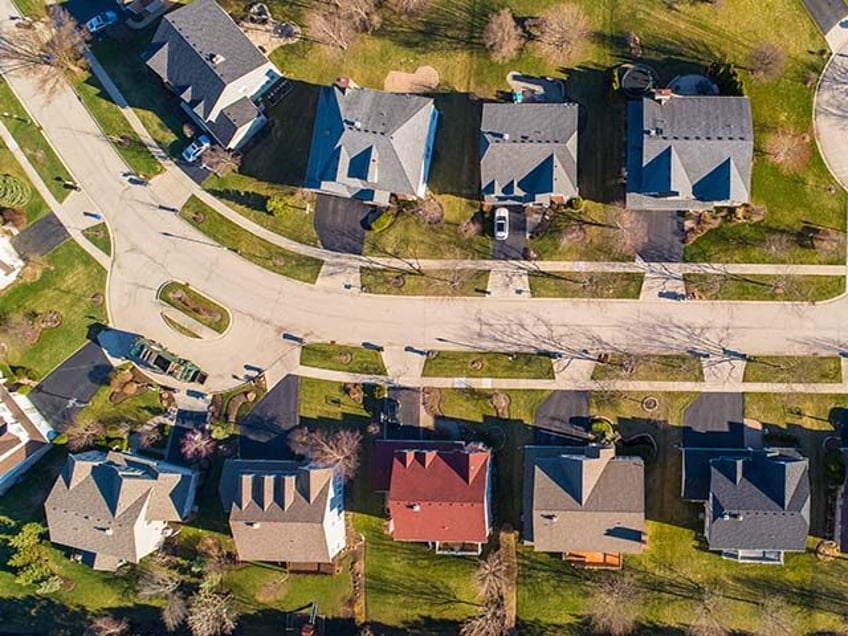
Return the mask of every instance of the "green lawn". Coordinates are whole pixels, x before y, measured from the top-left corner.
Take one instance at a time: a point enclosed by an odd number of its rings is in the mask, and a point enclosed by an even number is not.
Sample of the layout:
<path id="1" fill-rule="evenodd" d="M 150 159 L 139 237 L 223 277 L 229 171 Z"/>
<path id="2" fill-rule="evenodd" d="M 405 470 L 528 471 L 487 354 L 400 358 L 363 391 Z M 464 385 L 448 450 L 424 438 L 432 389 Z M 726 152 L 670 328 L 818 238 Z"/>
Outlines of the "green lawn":
<path id="1" fill-rule="evenodd" d="M 231 250 L 250 261 L 272 272 L 307 283 L 315 283 L 323 264 L 321 260 L 295 253 L 277 246 L 245 230 L 220 214 L 193 195 L 180 211 L 180 216 L 204 234 L 224 247 Z M 202 217 L 202 222 L 197 221 Z"/>
<path id="2" fill-rule="evenodd" d="M 698 382 L 703 381 L 703 370 L 700 358 L 687 355 L 629 355 L 618 353 L 609 354 L 608 363 L 598 363 L 593 370 L 592 379 L 601 381 L 606 380 L 654 381 L 685 381 Z"/>
<path id="3" fill-rule="evenodd" d="M 224 333 L 230 325 L 230 315 L 228 310 L 203 294 L 195 290 L 186 284 L 172 281 L 162 287 L 158 292 L 159 299 L 202 324 L 219 333 Z"/>
<path id="4" fill-rule="evenodd" d="M 23 208 L 27 218 L 27 223 L 32 223 L 51 212 L 50 208 L 36 189 L 32 183 L 21 165 L 9 149 L 0 140 L 0 173 L 11 175 L 20 179 L 25 182 L 29 186 L 31 193 L 29 201 Z"/>
<path id="5" fill-rule="evenodd" d="M 322 343 L 304 345 L 301 349 L 300 363 L 305 366 L 370 375 L 386 375 L 387 371 L 382 359 L 380 352 L 361 347 Z"/>
<path id="6" fill-rule="evenodd" d="M 111 245 L 111 239 L 108 227 L 105 222 L 87 228 L 82 231 L 83 236 L 102 252 L 110 257 L 112 252 Z"/>
<path id="7" fill-rule="evenodd" d="M 76 92 L 103 132 L 109 139 L 131 170 L 140 176 L 149 179 L 161 173 L 163 168 L 159 161 L 154 157 L 130 125 L 118 106 L 113 101 L 95 76 L 87 72 L 73 82 Z"/>
<path id="8" fill-rule="evenodd" d="M 14 3 L 22 15 L 30 18 L 37 19 L 45 16 L 46 12 L 46 4 L 44 0 L 15 0 Z"/>
<path id="9" fill-rule="evenodd" d="M 30 117 L 28 113 L 4 80 L 0 80 L 0 110 L 3 114 L 2 121 L 29 159 L 34 168 L 39 174 L 54 197 L 61 203 L 68 196 L 69 190 L 63 186 L 64 182 L 73 180 L 71 176 L 51 146 L 43 135 L 40 128 Z"/>
<path id="10" fill-rule="evenodd" d="M 217 197 L 248 219 L 277 234 L 307 245 L 320 246 L 320 242 L 313 223 L 315 203 L 315 195 L 289 186 L 279 185 L 240 174 L 234 174 L 223 177 L 211 175 L 204 181 L 203 186 L 209 193 Z M 281 200 L 286 206 L 284 210 L 273 212 L 268 209 L 268 204 L 271 199 Z"/>
<path id="11" fill-rule="evenodd" d="M 839 276 L 800 275 L 794 276 L 766 275 L 725 275 L 689 273 L 683 275 L 688 293 L 696 293 L 704 300 L 757 300 L 810 302 L 830 299 L 845 293 L 845 277 Z"/>
<path id="12" fill-rule="evenodd" d="M 550 260 L 632 261 L 635 254 L 622 223 L 623 209 L 613 206 L 589 202 L 579 211 L 565 211 L 555 214 L 546 229 L 528 243 L 541 259 Z"/>
<path id="13" fill-rule="evenodd" d="M 529 378 L 554 379 L 554 372 L 551 359 L 542 355 L 526 353 L 464 352 L 448 351 L 433 352 L 435 357 L 427 357 L 422 374 L 426 377 L 474 377 L 497 378 Z"/>
<path id="14" fill-rule="evenodd" d="M 558 298 L 597 298 L 636 299 L 640 298 L 644 275 L 640 273 L 620 273 L 598 272 L 585 273 L 571 272 L 531 272 L 528 276 L 531 294 L 535 297 Z"/>
<path id="15" fill-rule="evenodd" d="M 426 296 L 450 296 L 454 297 L 471 296 L 485 296 L 488 285 L 489 270 L 428 270 L 420 274 L 415 272 L 399 271 L 392 269 L 368 268 L 360 268 L 361 286 L 365 292 L 375 294 Z"/>
<path id="16" fill-rule="evenodd" d="M 38 281 L 31 283 L 18 281 L 0 295 L 0 315 L 4 318 L 0 329 L 0 338 L 7 348 L 6 362 L 13 366 L 20 365 L 31 369 L 41 378 L 87 342 L 89 327 L 107 322 L 105 305 L 92 302 L 92 296 L 105 293 L 106 271 L 72 240 L 68 240 L 46 257 L 46 267 Z M 27 340 L 32 334 L 32 314 L 39 315 L 49 311 L 59 311 L 62 321 L 60 327 L 42 330 L 35 344 L 27 344 Z"/>
<path id="17" fill-rule="evenodd" d="M 75 417 L 75 422 L 98 421 L 108 426 L 112 424 L 129 423 L 133 430 L 144 424 L 152 418 L 165 413 L 160 401 L 158 391 L 151 389 L 139 395 L 126 398 L 116 404 L 110 401 L 109 397 L 113 390 L 108 384 L 99 388 L 81 411 Z"/>
<path id="18" fill-rule="evenodd" d="M 744 382 L 814 383 L 838 383 L 842 381 L 841 364 L 841 359 L 837 357 L 793 356 L 750 356 L 745 367 Z"/>
<path id="19" fill-rule="evenodd" d="M 159 77 L 149 70 L 140 56 L 150 43 L 156 27 L 155 23 L 142 31 L 133 31 L 131 40 L 104 38 L 91 44 L 92 50 L 157 144 L 171 156 L 176 158 L 188 141 L 183 133 L 183 124 L 189 120 L 181 109 L 179 99 L 165 88 Z"/>

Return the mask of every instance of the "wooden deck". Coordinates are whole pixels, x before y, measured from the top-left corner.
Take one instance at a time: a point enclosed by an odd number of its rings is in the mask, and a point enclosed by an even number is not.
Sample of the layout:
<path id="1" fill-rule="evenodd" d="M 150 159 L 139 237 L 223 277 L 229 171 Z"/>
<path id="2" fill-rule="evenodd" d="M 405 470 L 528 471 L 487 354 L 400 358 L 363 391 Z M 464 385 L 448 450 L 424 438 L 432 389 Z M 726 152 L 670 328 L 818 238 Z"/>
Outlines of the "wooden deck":
<path id="1" fill-rule="evenodd" d="M 570 552 L 563 554 L 563 560 L 574 567 L 584 569 L 621 569 L 622 565 L 622 559 L 620 553 L 582 552 Z"/>

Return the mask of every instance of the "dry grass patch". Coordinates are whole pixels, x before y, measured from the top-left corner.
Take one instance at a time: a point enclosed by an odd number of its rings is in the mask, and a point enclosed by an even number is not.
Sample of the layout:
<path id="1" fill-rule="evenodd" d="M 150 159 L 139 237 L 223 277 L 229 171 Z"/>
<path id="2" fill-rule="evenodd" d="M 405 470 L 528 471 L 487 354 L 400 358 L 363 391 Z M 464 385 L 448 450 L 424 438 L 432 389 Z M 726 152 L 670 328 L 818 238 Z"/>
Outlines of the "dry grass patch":
<path id="1" fill-rule="evenodd" d="M 770 161 L 778 166 L 782 172 L 789 174 L 801 172 L 809 163 L 812 155 L 811 138 L 810 134 L 787 130 L 778 130 L 767 137 L 765 143 L 765 151 Z"/>

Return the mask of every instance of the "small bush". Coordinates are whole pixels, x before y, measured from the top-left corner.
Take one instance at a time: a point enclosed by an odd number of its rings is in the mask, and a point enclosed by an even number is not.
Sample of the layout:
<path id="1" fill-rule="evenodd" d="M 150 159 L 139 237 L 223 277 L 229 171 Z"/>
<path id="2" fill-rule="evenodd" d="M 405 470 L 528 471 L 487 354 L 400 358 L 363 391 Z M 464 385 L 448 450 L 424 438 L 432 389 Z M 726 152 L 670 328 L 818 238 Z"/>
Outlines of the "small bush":
<path id="1" fill-rule="evenodd" d="M 369 229 L 373 232 L 380 232 L 391 226 L 397 216 L 389 211 L 385 211 L 371 223 Z"/>
<path id="2" fill-rule="evenodd" d="M 570 209 L 575 210 L 581 210 L 584 206 L 584 202 L 583 198 L 579 196 L 572 197 L 568 202 Z"/>
<path id="3" fill-rule="evenodd" d="M 67 434 L 63 433 L 56 436 L 51 442 L 55 445 L 66 445 L 68 442 L 68 438 Z"/>
<path id="4" fill-rule="evenodd" d="M 14 227 L 15 229 L 20 230 L 24 229 L 27 225 L 27 217 L 25 212 L 19 208 L 4 208 L 1 213 L 4 224 L 8 224 Z"/>
<path id="5" fill-rule="evenodd" d="M 283 197 L 272 196 L 266 201 L 266 210 L 270 215 L 275 216 L 281 215 L 289 210 L 289 206 L 288 201 Z"/>
<path id="6" fill-rule="evenodd" d="M 0 175 L 0 206 L 7 208 L 18 208 L 26 206 L 29 202 L 32 194 L 29 184 L 22 179 L 8 174 Z"/>
<path id="7" fill-rule="evenodd" d="M 483 40 L 492 60 L 499 63 L 507 62 L 516 58 L 520 53 L 525 41 L 525 34 L 516 22 L 510 9 L 506 7 L 491 15 L 483 34 Z"/>

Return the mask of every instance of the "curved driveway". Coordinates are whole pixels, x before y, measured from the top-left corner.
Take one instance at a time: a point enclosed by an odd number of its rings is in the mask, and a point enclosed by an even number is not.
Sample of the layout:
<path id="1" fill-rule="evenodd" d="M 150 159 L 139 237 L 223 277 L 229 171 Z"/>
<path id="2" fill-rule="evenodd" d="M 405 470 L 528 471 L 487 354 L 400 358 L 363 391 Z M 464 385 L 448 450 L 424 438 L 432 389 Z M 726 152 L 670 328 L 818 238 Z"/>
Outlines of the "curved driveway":
<path id="1" fill-rule="evenodd" d="M 123 175 L 127 168 L 85 110 L 68 90 L 47 103 L 37 91 L 36 79 L 12 73 L 8 78 L 111 228 L 114 254 L 109 279 L 108 298 L 110 318 L 116 328 L 152 337 L 211 373 L 207 387 L 213 391 L 231 386 L 245 373 L 244 364 L 274 369 L 276 378 L 298 366 L 297 348 L 279 338 L 286 331 L 313 341 L 368 342 L 391 348 L 455 348 L 546 349 L 580 357 L 583 349 L 625 348 L 636 351 L 668 352 L 694 350 L 720 356 L 798 352 L 835 353 L 848 338 L 846 299 L 820 304 L 670 302 L 666 300 L 610 301 L 511 298 L 443 299 L 364 295 L 338 287 L 306 285 L 272 274 L 215 245 L 172 213 L 160 210 L 159 204 L 180 205 L 195 188 L 176 168 L 157 178 L 155 187 L 131 186 Z M 230 331 L 215 340 L 199 341 L 176 334 L 160 320 L 156 291 L 162 283 L 171 279 L 185 281 L 229 307 L 234 315 Z"/>

